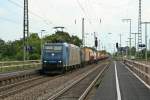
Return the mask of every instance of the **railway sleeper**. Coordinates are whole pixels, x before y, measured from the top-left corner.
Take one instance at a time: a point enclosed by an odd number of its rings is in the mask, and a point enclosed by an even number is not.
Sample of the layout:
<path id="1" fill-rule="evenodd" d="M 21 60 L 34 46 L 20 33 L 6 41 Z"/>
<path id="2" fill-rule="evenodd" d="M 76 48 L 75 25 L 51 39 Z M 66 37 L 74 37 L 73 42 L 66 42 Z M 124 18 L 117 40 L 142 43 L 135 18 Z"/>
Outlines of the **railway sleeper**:
<path id="1" fill-rule="evenodd" d="M 0 86 L 2 86 L 15 83 L 19 81 L 23 81 L 23 80 L 31 78 L 34 74 L 23 74 L 25 75 L 16 76 L 5 78 L 7 79 L 0 80 Z"/>

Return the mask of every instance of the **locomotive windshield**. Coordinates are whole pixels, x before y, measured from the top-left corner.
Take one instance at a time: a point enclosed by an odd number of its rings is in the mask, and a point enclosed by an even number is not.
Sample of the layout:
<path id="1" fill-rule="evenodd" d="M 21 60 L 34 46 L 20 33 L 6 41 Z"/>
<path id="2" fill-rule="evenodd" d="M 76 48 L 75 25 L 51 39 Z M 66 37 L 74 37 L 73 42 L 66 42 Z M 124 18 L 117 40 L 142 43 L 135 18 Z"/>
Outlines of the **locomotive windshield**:
<path id="1" fill-rule="evenodd" d="M 48 45 L 44 47 L 45 51 L 48 52 L 57 52 L 62 51 L 62 46 L 50 46 Z"/>

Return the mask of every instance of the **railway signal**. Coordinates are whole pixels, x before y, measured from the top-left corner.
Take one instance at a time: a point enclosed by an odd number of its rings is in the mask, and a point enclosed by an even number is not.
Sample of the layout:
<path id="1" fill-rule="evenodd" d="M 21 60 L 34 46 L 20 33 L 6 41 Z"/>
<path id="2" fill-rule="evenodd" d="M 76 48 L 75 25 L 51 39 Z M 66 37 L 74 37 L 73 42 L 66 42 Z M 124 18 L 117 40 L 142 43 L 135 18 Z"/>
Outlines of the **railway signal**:
<path id="1" fill-rule="evenodd" d="M 119 46 L 117 42 L 116 45 L 117 50 Z"/>
<path id="2" fill-rule="evenodd" d="M 97 49 L 98 43 L 98 41 L 96 36 L 95 41 L 95 46 Z"/>
<path id="3" fill-rule="evenodd" d="M 147 46 L 144 44 L 139 44 L 138 46 L 142 48 Z"/>

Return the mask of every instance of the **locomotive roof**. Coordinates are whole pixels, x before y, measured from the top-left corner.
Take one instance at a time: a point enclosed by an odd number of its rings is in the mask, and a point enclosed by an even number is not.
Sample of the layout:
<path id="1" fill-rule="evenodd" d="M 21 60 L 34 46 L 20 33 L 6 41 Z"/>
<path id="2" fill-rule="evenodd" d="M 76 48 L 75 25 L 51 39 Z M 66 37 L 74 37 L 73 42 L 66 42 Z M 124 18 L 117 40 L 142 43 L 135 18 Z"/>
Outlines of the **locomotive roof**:
<path id="1" fill-rule="evenodd" d="M 77 47 L 79 47 L 73 44 L 71 44 L 64 42 L 66 43 L 45 43 L 45 45 L 63 45 L 68 46 Z"/>

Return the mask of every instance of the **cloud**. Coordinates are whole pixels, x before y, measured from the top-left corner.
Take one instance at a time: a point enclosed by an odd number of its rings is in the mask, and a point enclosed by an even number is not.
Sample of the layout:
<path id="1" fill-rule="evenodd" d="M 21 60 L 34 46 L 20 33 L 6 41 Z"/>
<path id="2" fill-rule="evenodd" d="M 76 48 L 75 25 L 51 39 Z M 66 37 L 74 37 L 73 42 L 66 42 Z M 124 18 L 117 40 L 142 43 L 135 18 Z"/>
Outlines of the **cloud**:
<path id="1" fill-rule="evenodd" d="M 59 25 L 65 26 L 67 31 L 70 33 L 75 33 L 79 36 L 81 36 L 81 18 L 85 16 L 85 32 L 88 33 L 96 32 L 98 33 L 102 33 L 106 34 L 110 32 L 114 34 L 112 34 L 112 39 L 108 39 L 110 40 L 103 38 L 106 36 L 101 36 L 101 39 L 105 39 L 103 44 L 108 44 L 107 42 L 115 42 L 119 40 L 119 36 L 118 35 L 119 33 L 123 33 L 123 41 L 126 41 L 128 36 L 129 27 L 128 23 L 123 23 L 120 19 L 127 18 L 131 18 L 132 20 L 132 31 L 135 32 L 137 31 L 138 10 L 138 0 L 78 0 L 81 4 L 85 11 L 84 13 L 83 11 L 77 2 L 77 0 L 29 0 L 29 9 L 36 14 L 40 16 L 42 16 L 42 18 L 36 17 L 35 15 L 29 14 L 30 16 L 30 31 L 33 32 L 38 32 L 42 29 L 46 29 L 48 31 L 52 32 L 52 27 Z M 143 1 L 142 2 L 142 20 L 145 21 L 150 21 L 150 12 L 149 5 L 150 1 L 149 0 L 145 0 Z M 0 16 L 6 16 L 7 12 L 4 8 L 0 8 Z M 102 19 L 102 23 L 100 25 L 99 21 L 100 17 Z M 77 24 L 74 24 L 74 23 L 75 18 L 77 22 Z M 92 24 L 89 23 L 89 19 L 91 20 Z M 15 12 L 16 9 L 11 10 Z M 20 16 L 17 14 L 13 16 Z M 92 44 L 93 42 L 91 43 L 86 43 L 88 44 Z M 87 15 L 84 14 L 86 13 Z M 126 44 L 125 42 L 124 45 Z M 114 41 L 113 40 L 114 37 Z"/>
<path id="2" fill-rule="evenodd" d="M 149 21 L 150 23 L 150 9 L 147 10 L 143 12 L 145 13 L 141 14 L 144 15 L 142 17 L 142 21 Z"/>
<path id="3" fill-rule="evenodd" d="M 0 8 L 0 16 L 6 16 L 8 14 L 6 10 L 2 8 Z"/>

